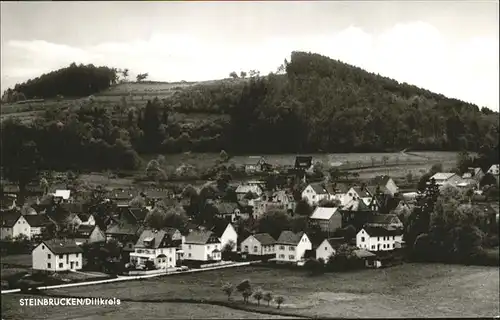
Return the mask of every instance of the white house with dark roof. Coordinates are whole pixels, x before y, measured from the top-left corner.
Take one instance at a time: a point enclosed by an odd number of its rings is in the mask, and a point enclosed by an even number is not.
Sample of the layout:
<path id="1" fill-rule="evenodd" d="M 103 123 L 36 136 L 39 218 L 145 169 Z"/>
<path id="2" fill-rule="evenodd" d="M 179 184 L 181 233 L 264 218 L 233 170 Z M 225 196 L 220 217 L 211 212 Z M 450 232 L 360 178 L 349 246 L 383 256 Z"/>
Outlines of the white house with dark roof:
<path id="1" fill-rule="evenodd" d="M 265 170 L 266 161 L 264 157 L 260 156 L 249 156 L 245 162 L 244 167 L 246 172 L 249 173 L 261 172 Z"/>
<path id="2" fill-rule="evenodd" d="M 323 259 L 326 263 L 332 255 L 336 254 L 336 250 L 343 244 L 346 243 L 345 239 L 341 237 L 336 237 L 338 238 L 328 238 L 324 240 L 323 241 L 316 249 L 316 259 Z"/>
<path id="3" fill-rule="evenodd" d="M 73 237 L 77 245 L 81 245 L 91 243 L 106 242 L 106 236 L 104 232 L 96 225 L 88 225 L 80 224 L 74 232 Z"/>
<path id="4" fill-rule="evenodd" d="M 42 234 L 43 230 L 47 227 L 52 224 L 52 223 L 48 217 L 44 214 L 39 214 L 41 215 L 27 215 L 23 216 L 26 220 L 30 227 L 30 239 L 37 236 Z"/>
<path id="5" fill-rule="evenodd" d="M 238 235 L 235 229 L 231 223 L 229 223 L 222 225 L 222 224 L 215 227 L 210 231 L 214 232 L 219 238 L 221 243 L 221 251 L 227 245 L 233 242 L 233 246 L 231 251 L 236 252 L 237 250 L 237 243 Z"/>
<path id="6" fill-rule="evenodd" d="M 60 190 L 56 190 L 54 194 L 53 193 L 54 198 L 64 202 L 70 202 L 71 198 L 71 191 L 69 190 L 62 190 L 58 189 Z"/>
<path id="7" fill-rule="evenodd" d="M 325 187 L 320 183 L 311 183 L 302 191 L 301 195 L 302 199 L 304 199 L 311 205 L 317 205 L 320 201 L 325 200 L 330 200 L 331 198 L 329 193 Z"/>
<path id="8" fill-rule="evenodd" d="M 217 201 L 213 203 L 213 205 L 217 210 L 217 217 L 222 218 L 229 222 L 234 223 L 236 223 L 241 217 L 241 212 L 238 206 L 238 204 L 230 202 L 224 201 Z"/>
<path id="9" fill-rule="evenodd" d="M 370 203 L 371 205 L 373 199 L 373 195 L 369 192 L 367 188 L 366 188 L 355 186 L 356 187 L 351 187 L 347 192 L 345 198 L 344 196 L 342 205 L 345 205 L 353 200 L 357 200 L 359 199 L 363 201 L 365 205 L 370 206 Z"/>
<path id="10" fill-rule="evenodd" d="M 259 256 L 275 256 L 275 246 L 276 240 L 272 236 L 267 233 L 259 233 L 251 235 L 241 242 L 240 249 L 241 249 L 241 253 L 245 253 L 250 255 Z"/>
<path id="11" fill-rule="evenodd" d="M 433 179 L 434 179 L 436 185 L 439 186 L 444 186 L 445 184 L 449 184 L 455 186 L 461 182 L 462 182 L 462 178 L 456 174 L 451 172 L 439 172 L 430 177 L 429 181 Z"/>
<path id="12" fill-rule="evenodd" d="M 500 165 L 498 164 L 494 164 L 488 169 L 487 173 L 491 174 L 495 176 L 498 176 L 500 173 Z"/>
<path id="13" fill-rule="evenodd" d="M 356 238 L 356 245 L 358 248 L 365 249 L 371 251 L 388 251 L 393 250 L 400 247 L 402 243 L 403 229 L 401 228 L 386 228 L 379 226 L 365 226 L 357 233 Z"/>
<path id="14" fill-rule="evenodd" d="M 399 192 L 399 188 L 391 177 L 387 175 L 380 175 L 382 176 L 377 176 L 371 181 L 370 185 L 374 187 L 379 189 L 381 193 L 386 194 L 393 196 L 397 193 Z"/>
<path id="15" fill-rule="evenodd" d="M 182 246 L 185 260 L 206 261 L 221 261 L 221 251 L 222 247 L 221 242 L 219 238 L 216 234 L 211 231 L 201 230 L 196 230 L 189 233 L 185 238 L 184 242 Z"/>
<path id="16" fill-rule="evenodd" d="M 338 229 L 342 227 L 342 217 L 338 208 L 336 207 L 316 207 L 309 219 L 311 224 L 318 225 L 323 232 L 334 232 Z"/>
<path id="17" fill-rule="evenodd" d="M 312 250 L 312 244 L 310 240 L 307 235 L 303 232 L 295 233 L 291 231 L 283 231 L 280 235 L 275 245 L 276 247 L 276 261 L 281 262 L 296 263 L 303 260 L 305 252 L 308 250 Z"/>
<path id="18" fill-rule="evenodd" d="M 179 230 L 172 228 L 167 228 L 160 230 L 153 230 L 151 229 L 143 230 L 134 248 L 134 252 L 130 252 L 130 262 L 135 265 L 145 265 L 146 261 L 152 261 L 157 269 L 165 269 L 175 267 L 177 263 L 177 249 L 182 243 L 182 236 Z"/>
<path id="19" fill-rule="evenodd" d="M 53 239 L 51 240 L 44 240 L 33 249 L 32 254 L 32 267 L 34 270 L 55 271 L 61 271 L 78 270 L 82 269 L 83 259 L 83 250 L 76 244 L 74 240 Z"/>
<path id="20" fill-rule="evenodd" d="M 25 235 L 29 239 L 31 239 L 31 226 L 23 215 L 17 210 L 14 210 L 9 212 L 5 212 L 0 215 L 0 238 L 3 240 L 9 238 L 14 238 L 20 235 Z"/>

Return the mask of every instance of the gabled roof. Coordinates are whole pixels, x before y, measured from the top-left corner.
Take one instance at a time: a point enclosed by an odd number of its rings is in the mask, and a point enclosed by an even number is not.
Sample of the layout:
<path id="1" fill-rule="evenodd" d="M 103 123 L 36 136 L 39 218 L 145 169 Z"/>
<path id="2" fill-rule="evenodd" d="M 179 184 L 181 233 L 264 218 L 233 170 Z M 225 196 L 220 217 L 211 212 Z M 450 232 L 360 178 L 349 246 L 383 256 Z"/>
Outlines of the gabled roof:
<path id="1" fill-rule="evenodd" d="M 185 239 L 185 243 L 188 244 L 207 244 L 209 241 L 211 237 L 215 236 L 215 235 L 212 231 L 202 230 L 197 230 L 189 233 L 187 237 Z M 220 242 L 220 239 L 216 241 Z"/>
<path id="2" fill-rule="evenodd" d="M 344 183 L 333 183 L 331 186 L 333 190 L 333 192 L 331 193 L 338 194 L 344 194 L 348 192 L 350 188 L 351 187 Z"/>
<path id="3" fill-rule="evenodd" d="M 75 238 L 89 238 L 91 234 L 97 226 L 93 225 L 79 225 L 77 229 L 74 234 Z"/>
<path id="4" fill-rule="evenodd" d="M 149 212 L 147 209 L 143 208 L 128 208 L 129 211 L 137 222 L 144 221 L 146 217 Z"/>
<path id="5" fill-rule="evenodd" d="M 140 226 L 120 221 L 121 222 L 111 224 L 106 231 L 106 234 L 117 235 L 136 235 L 140 227 Z"/>
<path id="6" fill-rule="evenodd" d="M 333 238 L 328 238 L 322 241 L 327 241 L 330 245 L 331 247 L 335 249 L 339 247 L 341 245 L 346 243 L 345 239 L 342 237 L 337 237 Z"/>
<path id="7" fill-rule="evenodd" d="M 447 180 L 456 175 L 455 173 L 449 172 L 439 172 L 435 174 L 429 179 L 442 180 Z"/>
<path id="8" fill-rule="evenodd" d="M 238 204 L 230 202 L 226 202 L 222 201 L 224 202 L 218 202 L 213 204 L 214 207 L 218 210 L 219 214 L 232 214 L 238 208 Z"/>
<path id="9" fill-rule="evenodd" d="M 147 198 L 156 199 L 163 199 L 167 198 L 169 194 L 168 190 L 164 189 L 150 189 L 145 191 L 145 194 Z"/>
<path id="10" fill-rule="evenodd" d="M 310 218 L 312 219 L 325 220 L 330 220 L 335 213 L 337 212 L 338 208 L 322 207 L 317 207 L 312 214 Z"/>
<path id="11" fill-rule="evenodd" d="M 306 168 L 306 169 L 312 166 L 312 156 L 296 156 L 295 161 L 295 168 Z"/>
<path id="12" fill-rule="evenodd" d="M 21 216 L 21 215 L 20 211 L 16 210 L 9 210 L 11 211 L 6 211 L 1 214 L 0 217 L 0 221 L 1 227 L 6 227 L 8 228 L 13 227 L 18 220 Z"/>
<path id="13" fill-rule="evenodd" d="M 387 236 L 391 236 L 402 235 L 403 233 L 403 229 L 399 228 L 400 229 L 388 229 L 383 227 L 375 226 L 366 226 L 361 230 L 365 230 L 366 233 L 371 237 Z"/>
<path id="14" fill-rule="evenodd" d="M 42 227 L 51 224 L 51 222 L 49 218 L 44 214 L 39 214 L 35 215 L 25 215 L 24 217 L 30 226 L 31 227 Z"/>
<path id="15" fill-rule="evenodd" d="M 364 198 L 371 197 L 371 195 L 367 189 L 368 188 L 364 188 L 358 187 L 357 186 L 352 188 L 358 195 L 360 198 Z"/>
<path id="16" fill-rule="evenodd" d="M 355 199 L 357 200 L 352 200 L 345 205 L 343 209 L 343 210 L 352 211 L 358 211 L 356 212 L 365 211 L 372 211 L 366 204 L 362 199 Z"/>
<path id="17" fill-rule="evenodd" d="M 114 200 L 131 200 L 136 197 L 139 193 L 137 190 L 133 189 L 116 189 L 108 193 L 108 198 Z"/>
<path id="18" fill-rule="evenodd" d="M 259 186 L 255 185 L 244 185 L 242 184 L 237 187 L 235 192 L 238 193 L 242 193 L 247 194 L 245 193 L 251 192 L 255 194 L 258 194 L 262 192 L 262 190 Z"/>
<path id="19" fill-rule="evenodd" d="M 149 229 L 143 230 L 135 246 L 135 247 L 142 248 L 147 247 L 143 244 L 145 240 L 151 241 L 151 247 L 147 248 L 161 248 L 176 247 L 181 244 L 182 240 L 181 238 L 177 239 L 172 238 L 179 231 L 174 228 L 166 228 L 161 230 L 155 230 Z"/>
<path id="20" fill-rule="evenodd" d="M 295 233 L 291 231 L 282 231 L 277 241 L 275 242 L 278 244 L 285 244 L 296 245 L 301 241 L 303 234 L 304 236 L 304 232 L 300 231 L 302 232 Z"/>
<path id="21" fill-rule="evenodd" d="M 52 239 L 50 240 L 46 240 L 41 243 L 45 244 L 47 246 L 49 250 L 55 254 L 62 254 L 79 253 L 83 253 L 83 250 L 76 244 L 74 240 Z"/>
<path id="22" fill-rule="evenodd" d="M 373 180 L 372 178 L 371 184 L 375 185 L 376 186 L 384 186 L 388 183 L 391 178 L 390 176 L 386 175 L 379 175 L 381 176 L 376 176 Z"/>
<path id="23" fill-rule="evenodd" d="M 312 183 L 308 185 L 313 189 L 316 194 L 328 194 L 328 192 L 324 186 L 320 183 Z"/>
<path id="24" fill-rule="evenodd" d="M 219 237 L 221 237 L 229 225 L 233 226 L 230 224 L 232 223 L 219 223 L 211 229 L 212 232 Z"/>
<path id="25" fill-rule="evenodd" d="M 500 167 L 500 165 L 498 164 L 493 164 L 488 170 L 489 173 L 495 174 L 495 171 L 497 175 L 498 174 Z"/>
<path id="26" fill-rule="evenodd" d="M 261 245 L 270 245 L 275 244 L 276 240 L 270 235 L 267 233 L 260 233 L 252 235 Z"/>

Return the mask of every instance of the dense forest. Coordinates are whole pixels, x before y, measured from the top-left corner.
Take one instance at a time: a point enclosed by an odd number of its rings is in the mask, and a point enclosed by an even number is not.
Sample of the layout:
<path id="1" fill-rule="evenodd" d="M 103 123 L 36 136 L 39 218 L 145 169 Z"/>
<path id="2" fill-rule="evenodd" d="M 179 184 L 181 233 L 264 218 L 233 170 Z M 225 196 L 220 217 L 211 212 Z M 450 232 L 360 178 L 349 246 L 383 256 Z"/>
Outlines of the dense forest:
<path id="1" fill-rule="evenodd" d="M 278 73 L 261 76 L 256 72 L 244 81 L 222 81 L 187 87 L 163 99 L 152 99 L 139 108 L 128 108 L 125 96 L 119 103 L 120 117 L 98 100 L 89 99 L 76 107 L 67 110 L 47 109 L 42 116 L 29 124 L 8 120 L 2 122 L 2 162 L 4 167 L 22 163 L 23 151 L 39 155 L 40 166 L 55 169 L 134 169 L 138 163 L 138 154 L 150 153 L 205 152 L 218 152 L 222 149 L 232 153 L 371 152 L 410 149 L 433 150 L 467 150 L 490 154 L 498 153 L 498 114 L 484 107 L 480 110 L 477 106 L 392 80 L 317 54 L 293 52 L 290 62 L 286 61 Z M 83 96 L 100 91 L 116 83 L 118 70 L 103 67 L 73 65 L 16 86 L 13 90 L 28 97 Z M 201 113 L 221 116 L 204 122 L 202 126 L 185 125 L 174 120 L 173 113 Z"/>
<path id="2" fill-rule="evenodd" d="M 113 68 L 103 67 L 96 67 L 91 64 L 86 66 L 81 64 L 77 66 L 74 62 L 68 67 L 60 69 L 16 85 L 12 88 L 7 89 L 2 96 L 2 102 L 13 102 L 25 99 L 48 98 L 54 98 L 59 96 L 68 97 L 84 97 L 104 90 L 117 83 L 119 70 Z"/>

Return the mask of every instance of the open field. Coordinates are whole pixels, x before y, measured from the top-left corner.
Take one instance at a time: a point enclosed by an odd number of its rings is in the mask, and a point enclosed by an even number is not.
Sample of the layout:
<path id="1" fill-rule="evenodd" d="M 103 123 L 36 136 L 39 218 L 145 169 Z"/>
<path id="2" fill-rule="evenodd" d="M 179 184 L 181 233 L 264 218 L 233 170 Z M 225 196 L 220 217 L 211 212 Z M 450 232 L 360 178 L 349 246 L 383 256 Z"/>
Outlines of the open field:
<path id="1" fill-rule="evenodd" d="M 220 270 L 188 275 L 179 275 L 147 280 L 98 285 L 91 287 L 74 287 L 47 291 L 48 294 L 94 297 L 113 297 L 138 301 L 142 299 L 158 301 L 158 303 L 125 302 L 119 309 L 105 314 L 109 316 L 118 317 L 133 313 L 136 308 L 143 310 L 142 317 L 150 318 L 156 316 L 155 311 L 170 306 L 161 300 L 178 298 L 191 299 L 205 299 L 225 301 L 227 299 L 219 287 L 226 282 L 236 284 L 245 279 L 249 279 L 253 285 L 286 297 L 282 310 L 309 316 L 332 317 L 490 317 L 499 314 L 499 279 L 498 268 L 469 266 L 434 264 L 405 264 L 388 269 L 364 270 L 346 273 L 331 273 L 318 276 L 311 276 L 303 271 L 254 267 Z M 25 320 L 31 318 L 27 312 L 33 312 L 38 309 L 39 313 L 48 312 L 36 307 L 19 309 L 2 301 L 3 311 L 11 315 L 23 315 Z M 54 314 L 66 312 L 61 308 L 53 307 Z M 18 294 L 2 300 L 12 301 Z M 235 294 L 234 299 L 241 300 L 241 296 Z M 175 317 L 175 315 L 162 314 L 166 317 Z M 193 305 L 186 305 L 190 310 Z M 180 305 L 178 311 L 183 312 Z M 150 307 L 157 304 L 158 308 Z"/>
<path id="2" fill-rule="evenodd" d="M 6 264 L 19 266 L 30 267 L 31 269 L 32 263 L 32 259 L 31 254 L 15 254 L 17 255 L 12 255 L 2 256 L 1 258 L 1 262 L 2 264 Z"/>

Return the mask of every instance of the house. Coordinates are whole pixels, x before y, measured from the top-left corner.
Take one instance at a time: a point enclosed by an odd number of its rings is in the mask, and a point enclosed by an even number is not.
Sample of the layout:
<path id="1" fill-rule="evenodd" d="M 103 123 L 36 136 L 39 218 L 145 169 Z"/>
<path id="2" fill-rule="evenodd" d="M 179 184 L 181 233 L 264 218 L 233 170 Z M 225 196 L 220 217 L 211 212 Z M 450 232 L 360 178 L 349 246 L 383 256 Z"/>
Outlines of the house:
<path id="1" fill-rule="evenodd" d="M 484 176 L 484 173 L 480 167 L 472 168 L 474 167 L 469 167 L 466 172 L 462 175 L 462 179 L 472 179 L 479 183 Z"/>
<path id="2" fill-rule="evenodd" d="M 403 228 L 403 224 L 397 216 L 398 215 L 392 214 L 375 214 L 370 217 L 368 222 L 364 225 L 367 226 L 379 226 L 389 228 Z"/>
<path id="3" fill-rule="evenodd" d="M 58 189 L 60 190 L 56 190 L 53 196 L 53 197 L 61 203 L 62 202 L 70 202 L 71 200 L 71 191 L 69 190 L 62 190 Z"/>
<path id="4" fill-rule="evenodd" d="M 93 215 L 88 213 L 78 213 L 77 216 L 80 222 L 80 225 L 87 225 L 92 226 L 96 224 L 96 223 L 95 219 Z"/>
<path id="5" fill-rule="evenodd" d="M 80 224 L 76 229 L 73 235 L 73 237 L 77 245 L 87 244 L 90 243 L 105 242 L 106 238 L 105 234 L 98 226 L 94 225 L 88 225 Z"/>
<path id="6" fill-rule="evenodd" d="M 275 257 L 276 252 L 275 251 L 275 246 L 276 240 L 271 236 L 267 233 L 260 233 L 251 235 L 241 242 L 240 248 L 242 253 L 246 253 L 253 256 L 260 256 Z"/>
<path id="7" fill-rule="evenodd" d="M 275 245 L 276 247 L 276 261 L 281 263 L 285 262 L 292 263 L 296 263 L 303 260 L 305 252 L 312 249 L 312 244 L 307 235 L 303 232 L 295 233 L 291 231 L 283 231 L 280 235 Z"/>
<path id="8" fill-rule="evenodd" d="M 43 241 L 34 248 L 32 252 L 32 267 L 34 270 L 55 271 L 59 271 L 78 270 L 82 269 L 83 259 L 82 260 L 83 250 L 72 240 L 53 239 Z"/>
<path id="9" fill-rule="evenodd" d="M 174 228 L 167 228 L 162 230 L 154 230 L 148 229 L 143 231 L 134 247 L 134 252 L 130 253 L 130 262 L 135 265 L 144 265 L 148 261 L 152 261 L 157 269 L 165 269 L 177 266 L 177 249 L 182 243 L 182 237 L 180 231 Z"/>
<path id="10" fill-rule="evenodd" d="M 126 252 L 130 252 L 134 251 L 134 246 L 137 241 L 138 237 L 142 231 L 143 227 L 124 221 L 117 221 L 119 222 L 114 222 L 109 225 L 105 233 L 106 237 L 106 241 L 114 240 L 118 242 L 122 248 L 122 250 Z"/>
<path id="11" fill-rule="evenodd" d="M 154 188 L 156 189 L 150 189 L 146 190 L 143 194 L 145 196 L 146 200 L 146 204 L 150 206 L 154 206 L 155 203 L 163 200 L 168 199 L 170 194 L 168 190 L 159 188 Z"/>
<path id="12" fill-rule="evenodd" d="M 356 238 L 356 245 L 358 248 L 365 249 L 371 251 L 386 251 L 393 250 L 400 247 L 402 241 L 403 229 L 389 229 L 378 226 L 365 226 L 357 233 Z"/>
<path id="13" fill-rule="evenodd" d="M 238 204 L 230 202 L 221 201 L 217 201 L 213 203 L 213 205 L 217 210 L 217 217 L 222 218 L 229 222 L 234 223 L 238 221 L 241 217 L 241 212 L 238 206 Z"/>
<path id="14" fill-rule="evenodd" d="M 212 229 L 212 232 L 219 237 L 221 245 L 221 252 L 228 245 L 232 243 L 232 247 L 231 251 L 236 252 L 237 250 L 237 243 L 238 235 L 235 229 L 231 223 L 226 223 L 228 224 L 220 224 Z"/>
<path id="15" fill-rule="evenodd" d="M 46 215 L 42 214 L 38 214 L 36 215 L 27 215 L 23 216 L 26 220 L 30 227 L 30 240 L 34 237 L 42 234 L 43 230 L 53 223 L 50 220 Z"/>
<path id="16" fill-rule="evenodd" d="M 0 237 L 2 240 L 15 238 L 21 235 L 25 235 L 29 239 L 31 239 L 31 228 L 28 222 L 25 217 L 21 215 L 20 211 L 15 210 L 2 213 L 0 217 L 1 227 Z"/>
<path id="17" fill-rule="evenodd" d="M 238 200 L 242 200 L 245 199 L 246 195 L 249 193 L 251 193 L 258 197 L 260 197 L 261 196 L 263 192 L 261 188 L 260 187 L 256 185 L 241 184 L 236 188 L 235 192 Z"/>
<path id="18" fill-rule="evenodd" d="M 500 165 L 498 164 L 494 164 L 488 169 L 487 173 L 491 174 L 498 177 L 500 173 Z"/>
<path id="19" fill-rule="evenodd" d="M 338 208 L 324 207 L 317 207 L 313 212 L 310 217 L 310 223 L 313 225 L 318 225 L 323 232 L 329 232 L 333 233 L 338 229 L 342 227 L 342 217 Z"/>
<path id="20" fill-rule="evenodd" d="M 362 187 L 354 186 L 356 187 L 351 187 L 348 191 L 346 197 L 342 200 L 344 200 L 344 203 L 348 203 L 352 200 L 356 200 L 359 199 L 363 201 L 365 205 L 370 206 L 373 200 L 373 196 L 366 187 Z"/>
<path id="21" fill-rule="evenodd" d="M 249 156 L 247 160 L 244 165 L 245 169 L 245 172 L 250 173 L 261 172 L 266 170 L 267 166 L 266 167 L 267 164 L 264 157 L 260 156 Z"/>
<path id="22" fill-rule="evenodd" d="M 6 196 L 10 196 L 14 198 L 16 198 L 19 194 L 20 190 L 18 185 L 17 184 L 3 183 L 1 185 L 1 191 L 2 195 Z"/>
<path id="23" fill-rule="evenodd" d="M 111 201 L 115 203 L 119 207 L 128 207 L 131 200 L 135 198 L 135 197 L 139 195 L 138 191 L 134 189 L 116 189 L 109 193 L 108 192 L 107 198 Z"/>
<path id="24" fill-rule="evenodd" d="M 330 195 L 326 188 L 320 183 L 313 183 L 311 184 L 310 184 L 303 190 L 301 195 L 303 200 L 304 199 L 311 205 L 316 205 L 322 200 L 330 200 Z"/>
<path id="25" fill-rule="evenodd" d="M 7 195 L 2 195 L 0 199 L 0 210 L 3 211 L 8 211 L 13 210 L 17 208 L 16 199 L 16 197 Z"/>
<path id="26" fill-rule="evenodd" d="M 313 165 L 313 161 L 312 156 L 296 156 L 295 160 L 295 164 L 294 168 L 297 170 L 304 171 L 308 171 L 312 170 Z"/>
<path id="27" fill-rule="evenodd" d="M 436 185 L 441 187 L 445 185 L 446 184 L 450 184 L 454 186 L 455 186 L 462 181 L 461 177 L 454 173 L 450 172 L 441 172 L 434 174 L 430 179 L 430 180 L 434 179 Z"/>
<path id="28" fill-rule="evenodd" d="M 365 202 L 360 199 L 355 199 L 357 200 L 352 200 L 343 207 L 341 208 L 342 220 L 342 226 L 346 226 L 350 225 L 354 226 L 356 230 L 360 230 L 369 220 L 374 213 L 374 212 L 370 207 L 365 204 Z"/>
<path id="29" fill-rule="evenodd" d="M 189 233 L 186 237 L 184 242 L 182 246 L 185 260 L 206 261 L 221 261 L 221 242 L 219 238 L 216 234 L 211 231 L 201 230 L 196 230 Z"/>
<path id="30" fill-rule="evenodd" d="M 144 221 L 146 217 L 149 212 L 149 210 L 142 208 L 119 207 L 118 207 L 116 212 L 116 216 L 118 220 L 123 221 L 127 221 L 128 223 L 135 224 L 140 224 Z"/>
<path id="31" fill-rule="evenodd" d="M 346 243 L 345 239 L 342 237 L 339 237 L 335 238 L 328 238 L 324 240 L 321 243 L 316 249 L 316 259 L 323 259 L 326 263 L 329 259 L 331 256 L 336 254 L 336 250 L 343 244 Z"/>
<path id="32" fill-rule="evenodd" d="M 264 215 L 265 213 L 273 211 L 274 212 L 280 211 L 285 213 L 288 212 L 287 208 L 289 207 L 282 203 L 273 202 L 265 200 L 261 198 L 262 199 L 257 199 L 253 200 L 253 212 L 252 214 L 254 219 L 257 219 Z"/>
<path id="33" fill-rule="evenodd" d="M 393 196 L 399 192 L 399 189 L 392 178 L 386 175 L 382 175 L 376 177 L 372 180 L 370 185 L 376 187 L 378 187 L 378 189 L 381 193 L 386 194 Z"/>
<path id="34" fill-rule="evenodd" d="M 348 185 L 341 183 L 334 183 L 325 186 L 327 190 L 330 194 L 331 199 L 337 201 L 339 201 L 341 206 L 345 205 L 348 202 L 352 199 L 347 196 L 347 194 L 350 188 Z"/>

